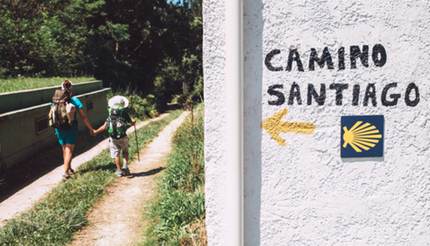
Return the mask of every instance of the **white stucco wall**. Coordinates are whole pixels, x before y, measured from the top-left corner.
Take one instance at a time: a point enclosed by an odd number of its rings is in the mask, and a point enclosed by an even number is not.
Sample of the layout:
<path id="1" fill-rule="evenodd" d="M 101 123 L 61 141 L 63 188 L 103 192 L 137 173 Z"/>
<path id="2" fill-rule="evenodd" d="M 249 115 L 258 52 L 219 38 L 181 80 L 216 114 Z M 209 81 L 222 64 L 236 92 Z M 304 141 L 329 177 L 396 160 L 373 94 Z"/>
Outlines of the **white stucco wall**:
<path id="1" fill-rule="evenodd" d="M 255 122 L 244 129 L 251 143 L 255 137 L 259 138 L 261 153 L 254 146 L 246 145 L 246 164 L 245 209 L 246 239 L 250 244 L 273 245 L 343 245 L 347 244 L 372 245 L 382 244 L 419 245 L 430 243 L 430 155 L 429 74 L 430 14 L 429 3 L 424 1 L 333 1 L 266 1 L 248 1 L 245 5 L 245 101 L 246 109 L 245 122 Z M 385 155 L 383 161 L 364 161 L 348 162 L 340 159 L 340 116 L 345 115 L 368 115 L 383 114 L 385 118 Z M 363 90 L 367 83 L 376 83 L 378 106 L 351 106 L 351 89 L 344 92 L 344 106 L 335 106 L 334 94 L 328 90 L 325 106 L 309 105 L 291 105 L 274 106 L 268 105 L 268 100 L 274 99 L 267 94 L 268 85 L 283 84 L 287 98 L 292 81 L 301 85 L 303 102 L 306 102 L 306 87 L 309 82 L 315 85 L 337 83 L 360 84 Z M 264 119 L 284 107 L 288 107 L 289 113 L 284 120 L 314 122 L 317 128 L 314 135 L 283 134 L 288 146 L 280 146 L 261 130 L 254 119 L 260 115 Z M 348 69 L 348 61 L 345 70 L 339 71 L 336 66 L 336 50 L 344 45 L 347 54 L 349 45 L 373 45 L 378 43 L 383 44 L 387 51 L 387 63 L 379 68 L 370 63 L 369 69 L 359 65 L 357 69 Z M 383 86 L 392 82 L 398 82 L 397 92 L 404 91 L 407 84 L 413 82 L 420 86 L 421 102 L 415 107 L 407 107 L 403 100 L 404 92 L 397 106 L 387 107 L 381 105 L 380 94 Z M 276 48 L 281 50 L 274 63 L 286 66 L 289 48 L 298 48 L 306 71 L 300 73 L 294 65 L 292 71 L 271 72 L 264 66 L 263 59 L 268 52 Z M 314 72 L 306 69 L 310 48 L 316 48 L 320 54 L 325 46 L 331 50 L 336 69 L 332 70 L 316 68 Z M 251 184 L 257 180 L 261 183 L 259 187 Z M 253 208 L 259 203 L 259 209 Z"/>
<path id="2" fill-rule="evenodd" d="M 227 188 L 222 177 L 226 176 L 225 158 L 222 156 L 223 152 L 222 138 L 223 134 L 224 118 L 217 116 L 224 115 L 227 109 L 222 103 L 225 92 L 223 88 L 225 59 L 224 48 L 225 44 L 224 35 L 224 1 L 206 0 L 203 5 L 204 34 L 203 47 L 204 58 L 203 61 L 205 86 L 205 169 L 206 183 L 205 190 L 206 198 L 205 202 L 206 208 L 206 219 L 207 235 L 209 242 L 213 245 L 222 245 L 226 242 L 223 238 L 223 228 L 227 226 L 223 218 L 225 211 L 226 198 L 222 193 Z"/>
<path id="3" fill-rule="evenodd" d="M 244 184 L 244 223 L 245 245 L 430 245 L 430 55 L 430 3 L 426 1 L 401 0 L 391 1 L 350 1 L 326 0 L 314 1 L 244 0 L 244 147 L 245 151 Z M 217 233 L 218 228 L 222 228 L 222 195 L 226 188 L 223 184 L 222 130 L 223 122 L 221 115 L 226 109 L 223 103 L 223 9 L 222 1 L 207 0 L 204 7 L 204 56 L 206 128 L 206 195 L 208 240 L 211 245 L 221 245 L 223 235 Z M 348 160 L 340 159 L 340 117 L 347 115 L 385 115 L 385 143 L 383 159 Z M 286 146 L 279 145 L 260 127 L 262 120 L 287 107 L 289 112 L 283 121 L 306 121 L 316 124 L 315 134 L 310 135 L 285 133 L 280 136 L 288 142 Z M 279 106 L 269 105 L 267 101 L 277 99 L 267 93 L 268 87 L 275 84 L 283 84 L 286 101 L 293 81 L 300 85 L 303 105 L 285 103 Z M 305 72 L 298 71 L 295 62 L 291 71 L 270 72 L 264 64 L 264 57 L 275 48 L 282 52 L 272 60 L 275 65 L 287 66 L 289 48 L 298 48 Z M 315 48 L 320 56 L 324 46 L 330 50 L 334 64 L 333 70 L 316 66 L 315 71 L 308 71 L 310 49 Z M 370 45 L 369 67 L 364 67 L 358 60 L 357 69 L 350 69 L 349 50 L 350 45 Z M 318 89 L 321 82 L 327 85 L 327 97 L 324 106 L 306 104 L 307 95 L 306 90 L 310 82 Z M 381 93 L 384 86 L 395 81 L 399 86 L 389 91 L 402 94 L 396 106 L 387 107 L 381 104 Z M 419 86 L 420 102 L 415 107 L 405 106 L 405 89 L 410 82 Z M 381 67 L 376 67 L 371 60 L 372 46 L 382 43 L 387 53 L 387 63 Z M 363 106 L 363 93 L 368 83 L 376 84 L 377 106 Z M 335 92 L 328 87 L 333 83 L 346 83 L 350 87 L 343 92 L 343 106 L 335 105 Z M 352 106 L 352 87 L 356 83 L 362 87 L 358 106 Z M 338 70 L 337 49 L 345 47 L 345 70 Z"/>
<path id="4" fill-rule="evenodd" d="M 241 45 L 240 38 L 241 29 L 239 16 L 240 6 L 239 1 L 225 1 L 207 0 L 203 4 L 204 32 L 205 38 L 203 42 L 204 54 L 204 79 L 209 83 L 205 84 L 205 133 L 205 161 L 206 184 L 205 188 L 206 200 L 206 218 L 207 232 L 210 245 L 240 245 L 242 236 L 241 224 L 243 211 L 241 207 L 242 196 L 241 191 L 241 147 L 240 126 L 241 114 L 240 100 L 241 88 L 240 83 L 241 57 L 240 53 Z"/>

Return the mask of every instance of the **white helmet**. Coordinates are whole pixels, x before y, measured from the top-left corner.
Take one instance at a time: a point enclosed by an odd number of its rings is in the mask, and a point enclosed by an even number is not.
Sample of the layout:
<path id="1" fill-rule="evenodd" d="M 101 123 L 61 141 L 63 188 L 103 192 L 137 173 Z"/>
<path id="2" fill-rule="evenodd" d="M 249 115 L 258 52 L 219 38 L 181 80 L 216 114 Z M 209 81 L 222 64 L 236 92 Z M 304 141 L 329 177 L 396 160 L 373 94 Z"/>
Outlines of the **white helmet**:
<path id="1" fill-rule="evenodd" d="M 122 109 L 127 108 L 129 104 L 129 100 L 126 97 L 118 95 L 109 99 L 108 104 L 109 108 L 114 109 Z"/>

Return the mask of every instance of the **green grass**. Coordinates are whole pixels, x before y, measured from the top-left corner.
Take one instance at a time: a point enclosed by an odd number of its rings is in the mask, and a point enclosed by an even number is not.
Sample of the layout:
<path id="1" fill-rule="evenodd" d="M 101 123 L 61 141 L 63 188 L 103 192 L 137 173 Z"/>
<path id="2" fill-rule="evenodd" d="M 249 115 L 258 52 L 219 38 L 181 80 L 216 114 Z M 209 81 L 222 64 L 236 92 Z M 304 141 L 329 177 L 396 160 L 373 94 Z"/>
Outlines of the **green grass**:
<path id="1" fill-rule="evenodd" d="M 106 186 L 112 182 L 115 178 L 114 172 L 115 168 L 109 155 L 107 149 L 94 159 L 82 165 L 79 169 L 75 177 L 60 184 L 44 199 L 29 211 L 16 218 L 9 221 L 4 227 L 0 229 L 0 245 L 65 245 L 71 240 L 74 232 L 87 224 L 86 214 L 94 204 L 104 193 Z M 179 115 L 182 112 L 178 110 L 172 112 L 166 117 L 158 121 L 152 122 L 138 131 L 138 136 L 140 147 L 147 145 L 152 139 L 156 137 L 162 128 Z M 134 141 L 130 141 L 130 153 L 132 157 L 136 157 L 137 149 Z"/>
<path id="2" fill-rule="evenodd" d="M 203 118 L 203 107 L 199 106 L 195 115 L 193 124 L 189 116 L 187 120 L 178 130 L 174 138 L 174 145 L 173 150 L 168 159 L 167 167 L 158 185 L 158 194 L 146 213 L 146 218 L 150 224 L 145 234 L 142 245 L 206 245 L 206 236 L 204 222 L 205 217 L 204 194 L 204 141 Z"/>
<path id="3" fill-rule="evenodd" d="M 90 81 L 95 79 L 92 77 L 71 77 L 73 78 L 65 77 L 48 77 L 44 78 L 28 77 L 20 77 L 18 78 L 0 79 L 0 93 L 22 90 L 32 89 L 51 86 L 60 85 L 64 79 L 68 79 L 72 81 L 72 83 L 77 83 Z"/>

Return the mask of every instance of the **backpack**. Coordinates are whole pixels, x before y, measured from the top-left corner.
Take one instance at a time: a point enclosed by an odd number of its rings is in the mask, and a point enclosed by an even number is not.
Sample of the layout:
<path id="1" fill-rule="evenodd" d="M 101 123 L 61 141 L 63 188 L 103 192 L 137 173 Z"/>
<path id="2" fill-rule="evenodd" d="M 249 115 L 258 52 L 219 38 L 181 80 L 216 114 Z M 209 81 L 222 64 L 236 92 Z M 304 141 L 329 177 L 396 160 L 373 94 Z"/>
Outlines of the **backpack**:
<path id="1" fill-rule="evenodd" d="M 107 131 L 109 136 L 115 139 L 119 139 L 126 136 L 126 132 L 128 128 L 128 123 L 126 119 L 125 120 L 126 109 L 111 109 L 110 107 L 109 112 L 109 117 L 107 122 L 108 124 L 108 129 Z"/>
<path id="2" fill-rule="evenodd" d="M 58 89 L 57 91 L 56 89 L 52 98 L 52 102 L 50 110 L 48 115 L 49 125 L 50 127 L 57 128 L 69 128 L 72 126 L 72 122 L 69 122 L 67 115 L 67 111 L 66 106 L 68 105 L 66 104 L 70 102 L 70 95 L 64 90 L 62 90 Z"/>

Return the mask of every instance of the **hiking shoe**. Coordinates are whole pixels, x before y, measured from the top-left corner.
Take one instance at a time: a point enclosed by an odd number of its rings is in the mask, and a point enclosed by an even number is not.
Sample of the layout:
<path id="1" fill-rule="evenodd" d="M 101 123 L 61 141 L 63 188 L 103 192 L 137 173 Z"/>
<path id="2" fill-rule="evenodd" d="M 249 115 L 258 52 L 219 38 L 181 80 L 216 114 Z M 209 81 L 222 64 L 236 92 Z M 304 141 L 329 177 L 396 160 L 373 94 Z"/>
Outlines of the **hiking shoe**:
<path id="1" fill-rule="evenodd" d="M 70 174 L 68 173 L 64 173 L 62 176 L 62 180 L 65 181 L 71 178 Z"/>
<path id="2" fill-rule="evenodd" d="M 75 172 L 71 167 L 69 170 L 68 168 L 67 174 L 70 176 L 75 174 Z"/>
<path id="3" fill-rule="evenodd" d="M 123 170 L 117 170 L 115 173 L 116 176 L 119 177 L 123 176 L 124 175 L 122 171 Z"/>
<path id="4" fill-rule="evenodd" d="M 123 168 L 122 171 L 124 176 L 129 176 L 131 174 L 129 168 Z"/>

